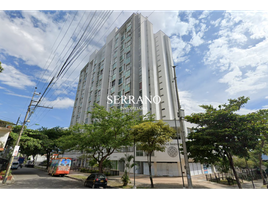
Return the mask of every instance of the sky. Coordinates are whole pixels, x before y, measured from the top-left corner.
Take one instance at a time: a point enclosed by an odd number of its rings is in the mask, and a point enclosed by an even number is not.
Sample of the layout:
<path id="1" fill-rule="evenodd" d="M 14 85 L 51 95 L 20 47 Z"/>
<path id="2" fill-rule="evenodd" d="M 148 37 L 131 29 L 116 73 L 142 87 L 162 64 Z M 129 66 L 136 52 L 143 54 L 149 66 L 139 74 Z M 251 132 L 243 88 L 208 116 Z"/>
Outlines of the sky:
<path id="1" fill-rule="evenodd" d="M 86 23 L 94 15 L 102 15 L 101 9 L 108 9 L 107 17 L 88 41 L 80 55 L 75 58 L 66 72 L 53 83 L 39 105 L 52 108 L 37 107 L 32 115 L 27 126 L 33 129 L 44 127 L 50 128 L 58 126 L 63 127 L 68 127 L 70 123 L 80 70 L 85 66 L 91 53 L 101 48 L 105 42 L 106 37 L 114 27 L 120 27 L 134 11 L 148 17 L 154 28 L 154 33 L 161 30 L 170 38 L 177 78 L 181 105 L 187 115 L 204 111 L 198 106 L 210 104 L 214 106 L 227 103 L 229 99 L 237 98 L 241 96 L 249 97 L 250 101 L 240 110 L 239 114 L 245 114 L 262 109 L 268 109 L 268 12 L 248 6 L 243 11 L 235 6 L 230 9 L 224 6 L 220 7 L 206 6 L 194 4 L 188 4 L 181 6 L 158 7 L 142 5 L 142 10 L 138 5 L 125 9 L 120 7 L 110 7 L 106 4 L 96 6 L 82 6 L 78 7 L 70 5 L 66 7 L 59 5 L 49 7 L 43 2 L 39 6 L 29 7 L 9 5 L 0 10 L 0 60 L 4 69 L 0 76 L 0 119 L 16 123 L 19 117 L 19 125 L 23 120 L 36 87 L 36 92 L 42 94 L 33 96 L 35 101 L 42 95 L 52 78 L 56 76 L 86 27 Z"/>

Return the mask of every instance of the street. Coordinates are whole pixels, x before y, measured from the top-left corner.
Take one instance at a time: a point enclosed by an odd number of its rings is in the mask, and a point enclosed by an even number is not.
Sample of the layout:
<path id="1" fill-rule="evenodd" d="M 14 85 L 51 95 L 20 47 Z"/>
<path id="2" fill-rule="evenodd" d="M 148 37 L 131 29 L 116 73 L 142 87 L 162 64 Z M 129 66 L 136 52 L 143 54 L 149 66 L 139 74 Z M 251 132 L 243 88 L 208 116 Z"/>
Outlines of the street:
<path id="1" fill-rule="evenodd" d="M 12 170 L 12 173 L 14 177 L 15 181 L 16 182 L 6 184 L 2 184 L 2 180 L 0 184 L 0 189 L 87 189 L 83 186 L 83 182 L 68 178 L 69 177 L 59 177 L 57 176 L 53 177 L 43 170 L 34 168 L 30 168 L 22 167 L 24 168 L 20 168 L 17 170 Z"/>

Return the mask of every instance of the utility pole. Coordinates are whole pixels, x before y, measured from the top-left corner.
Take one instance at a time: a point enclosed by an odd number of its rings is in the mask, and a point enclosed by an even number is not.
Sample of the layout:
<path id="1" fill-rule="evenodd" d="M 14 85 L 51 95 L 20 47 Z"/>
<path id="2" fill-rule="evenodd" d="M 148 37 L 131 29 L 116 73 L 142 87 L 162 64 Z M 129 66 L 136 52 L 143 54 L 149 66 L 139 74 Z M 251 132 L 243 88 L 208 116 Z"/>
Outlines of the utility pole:
<path id="1" fill-rule="evenodd" d="M 31 111 L 31 107 L 33 102 L 36 102 L 33 99 L 35 95 L 39 95 L 39 93 L 36 93 L 36 89 L 38 88 L 35 88 L 35 90 L 33 94 L 32 98 L 29 105 L 23 122 L 22 127 L 20 131 L 19 136 L 16 142 L 15 148 L 16 146 L 17 147 L 18 146 L 21 138 L 21 136 L 23 132 L 25 125 L 28 121 L 27 119 L 29 114 Z M 14 147 L 14 150 L 10 159 L 6 172 L 5 176 L 2 182 L 4 185 L 6 182 L 7 178 L 10 171 L 11 166 L 13 162 L 15 154 L 15 149 Z M 47 108 L 53 109 L 50 107 L 44 107 Z M 41 107 L 43 106 L 38 106 Z"/>
<path id="2" fill-rule="evenodd" d="M 18 119 L 16 123 L 16 125 L 18 125 L 21 115 L 18 117 Z"/>
<path id="3" fill-rule="evenodd" d="M 177 66 L 173 66 L 174 76 L 175 85 L 177 101 L 178 105 L 178 115 L 180 124 L 181 132 L 181 137 L 183 148 L 184 160 L 185 164 L 186 174 L 188 184 L 188 188 L 191 189 L 193 189 L 191 177 L 189 164 L 188 159 L 187 150 L 186 146 L 185 135 L 183 119 L 184 116 L 183 111 L 181 108 L 180 102 L 179 99 L 177 83 L 177 80 L 175 68 Z"/>

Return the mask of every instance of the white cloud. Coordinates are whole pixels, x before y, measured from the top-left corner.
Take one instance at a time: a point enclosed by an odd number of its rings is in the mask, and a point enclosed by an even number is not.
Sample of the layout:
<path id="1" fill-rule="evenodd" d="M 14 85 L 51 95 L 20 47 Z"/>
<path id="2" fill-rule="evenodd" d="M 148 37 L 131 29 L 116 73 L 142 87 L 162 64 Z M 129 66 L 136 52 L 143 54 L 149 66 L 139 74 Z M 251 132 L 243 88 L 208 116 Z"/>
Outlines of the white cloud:
<path id="1" fill-rule="evenodd" d="M 194 100 L 192 96 L 191 92 L 187 91 L 179 91 L 179 96 L 182 109 L 186 110 L 185 111 L 185 115 L 189 115 L 193 113 L 198 113 L 206 111 L 204 109 L 199 106 L 201 105 L 211 105 L 215 107 L 223 103 L 218 102 L 208 101 L 205 100 L 201 101 Z"/>
<path id="2" fill-rule="evenodd" d="M 25 89 L 28 86 L 35 86 L 35 83 L 32 81 L 31 81 L 30 77 L 22 73 L 14 67 L 9 65 L 6 65 L 2 63 L 3 68 L 4 66 L 4 70 L 1 74 L 0 77 L 0 81 L 4 84 L 9 85 L 9 86 L 21 89 Z"/>
<path id="3" fill-rule="evenodd" d="M 200 19 L 206 18 L 211 12 L 212 11 L 206 11 L 208 10 L 204 11 L 203 11 L 199 18 Z"/>
<path id="4" fill-rule="evenodd" d="M 220 83 L 224 83 L 228 85 L 226 92 L 232 95 L 241 92 L 255 92 L 265 88 L 268 84 L 268 56 L 267 58 L 268 52 L 268 13 L 260 12 L 227 12 L 224 19 L 221 21 L 220 26 L 219 38 L 213 40 L 209 46 L 209 50 L 204 58 L 204 63 L 208 65 L 216 71 L 222 72 L 224 73 L 218 73 L 223 76 L 219 80 Z"/>
<path id="5" fill-rule="evenodd" d="M 74 100 L 73 100 L 69 98 L 65 97 L 63 98 L 59 97 L 55 100 L 51 101 L 47 99 L 45 99 L 41 101 L 42 105 L 47 106 L 48 106 L 58 109 L 66 109 L 72 107 L 73 107 L 74 103 Z"/>
<path id="6" fill-rule="evenodd" d="M 245 115 L 250 113 L 258 111 L 256 109 L 252 109 L 240 108 L 240 110 L 235 112 L 236 113 L 240 115 Z"/>
<path id="7" fill-rule="evenodd" d="M 6 31 L 0 31 L 0 49 L 4 50 L 4 52 L 16 57 L 24 60 L 28 64 L 32 65 L 36 65 L 40 64 L 41 58 L 45 57 L 45 49 L 46 43 L 44 39 L 46 38 L 46 34 L 38 28 L 33 27 L 30 17 L 23 18 L 17 18 L 12 20 L 8 18 L 6 14 L 2 11 L 0 11 L 0 19 L 1 29 Z"/>
<path id="8" fill-rule="evenodd" d="M 200 31 L 197 35 L 194 31 L 193 34 L 192 38 L 190 42 L 192 45 L 196 47 L 197 46 L 201 45 L 204 41 L 201 37 L 202 37 L 200 33 Z"/>
<path id="9" fill-rule="evenodd" d="M 187 55 L 191 49 L 191 45 L 184 42 L 181 38 L 174 36 L 173 35 L 170 39 L 171 43 L 171 47 L 174 49 L 173 52 L 173 56 L 174 62 L 181 62 L 187 60 Z"/>

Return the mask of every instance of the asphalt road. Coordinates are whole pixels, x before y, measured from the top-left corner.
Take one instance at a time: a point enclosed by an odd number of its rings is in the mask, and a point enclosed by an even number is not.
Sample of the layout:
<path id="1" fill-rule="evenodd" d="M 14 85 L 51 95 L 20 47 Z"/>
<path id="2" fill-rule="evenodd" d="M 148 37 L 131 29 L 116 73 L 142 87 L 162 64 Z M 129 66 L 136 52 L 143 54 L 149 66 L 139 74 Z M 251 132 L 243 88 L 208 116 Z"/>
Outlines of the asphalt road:
<path id="1" fill-rule="evenodd" d="M 24 168 L 20 168 L 17 170 L 12 170 L 12 174 L 13 174 L 15 181 L 12 183 L 4 184 L 3 185 L 1 180 L 0 185 L 0 189 L 86 189 L 83 184 L 83 182 L 68 178 L 69 177 L 63 177 L 55 176 L 53 177 L 46 172 L 46 171 L 34 168 L 30 168 L 22 167 Z"/>

